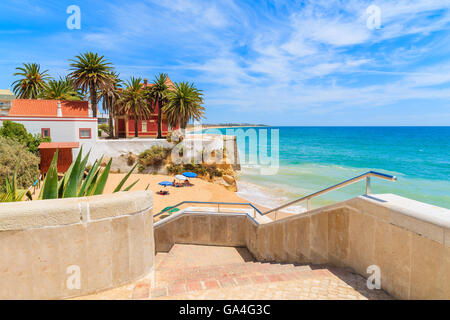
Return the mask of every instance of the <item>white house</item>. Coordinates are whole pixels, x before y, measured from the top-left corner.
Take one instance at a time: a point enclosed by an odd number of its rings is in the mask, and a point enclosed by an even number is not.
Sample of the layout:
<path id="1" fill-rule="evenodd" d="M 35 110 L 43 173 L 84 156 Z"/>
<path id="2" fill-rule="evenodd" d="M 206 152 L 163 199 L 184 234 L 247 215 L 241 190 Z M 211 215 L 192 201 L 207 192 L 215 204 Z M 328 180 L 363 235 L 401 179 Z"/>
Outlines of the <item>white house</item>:
<path id="1" fill-rule="evenodd" d="M 97 119 L 92 116 L 92 112 L 89 101 L 69 101 L 47 100 L 25 99 L 14 99 L 12 103 L 11 107 L 7 116 L 0 115 L 0 125 L 4 121 L 8 120 L 23 124 L 29 133 L 35 134 L 39 134 L 45 137 L 49 136 L 54 146 L 58 147 L 58 143 L 79 143 L 79 146 L 83 146 L 83 153 L 94 147 L 97 140 Z M 74 158 L 78 153 L 79 148 L 72 148 L 72 154 Z"/>

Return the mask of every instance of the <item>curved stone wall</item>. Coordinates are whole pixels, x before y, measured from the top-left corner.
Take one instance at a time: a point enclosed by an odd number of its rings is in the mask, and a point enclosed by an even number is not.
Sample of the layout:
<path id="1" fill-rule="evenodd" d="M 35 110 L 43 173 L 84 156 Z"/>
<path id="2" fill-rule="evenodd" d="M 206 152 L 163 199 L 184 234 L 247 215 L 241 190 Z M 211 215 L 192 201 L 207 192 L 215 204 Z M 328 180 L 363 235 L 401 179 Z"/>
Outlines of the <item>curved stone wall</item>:
<path id="1" fill-rule="evenodd" d="M 247 247 L 258 261 L 293 263 L 326 264 L 332 266 L 349 267 L 366 278 L 372 275 L 371 267 L 376 267 L 380 270 L 381 287 L 394 297 L 401 299 L 450 299 L 450 210 L 389 194 L 358 197 L 333 205 L 265 224 L 259 224 L 245 214 L 222 214 L 206 212 L 179 212 L 155 224 L 156 251 L 169 251 L 174 243 L 233 246 Z"/>
<path id="2" fill-rule="evenodd" d="M 152 209 L 153 199 L 150 191 L 138 191 L 80 198 L 33 201 L 0 204 L 0 299 L 55 299 L 79 296 L 93 293 L 125 284 L 151 274 L 154 261 L 154 247 Z"/>

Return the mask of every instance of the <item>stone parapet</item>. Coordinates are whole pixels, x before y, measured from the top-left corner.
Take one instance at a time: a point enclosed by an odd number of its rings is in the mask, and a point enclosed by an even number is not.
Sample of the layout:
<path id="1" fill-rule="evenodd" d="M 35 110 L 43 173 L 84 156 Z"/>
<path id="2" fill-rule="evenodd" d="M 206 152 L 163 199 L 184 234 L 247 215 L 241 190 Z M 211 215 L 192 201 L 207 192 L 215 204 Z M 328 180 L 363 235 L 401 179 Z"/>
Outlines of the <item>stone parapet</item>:
<path id="1" fill-rule="evenodd" d="M 153 269 L 154 255 L 153 220 L 152 215 L 153 197 L 150 191 L 138 191 L 80 198 L 32 201 L 0 204 L 0 299 L 58 299 L 90 294 L 129 283 L 150 274 Z"/>

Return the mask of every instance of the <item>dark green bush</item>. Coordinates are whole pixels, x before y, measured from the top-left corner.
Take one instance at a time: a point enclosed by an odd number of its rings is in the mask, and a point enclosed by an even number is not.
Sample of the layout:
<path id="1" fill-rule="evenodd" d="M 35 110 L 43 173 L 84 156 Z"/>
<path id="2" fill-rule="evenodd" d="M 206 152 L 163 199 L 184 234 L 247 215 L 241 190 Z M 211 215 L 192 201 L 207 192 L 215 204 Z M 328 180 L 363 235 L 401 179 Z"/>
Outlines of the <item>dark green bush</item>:
<path id="1" fill-rule="evenodd" d="M 208 174 L 211 177 L 221 177 L 224 173 L 219 169 L 214 166 L 205 166 L 201 164 L 170 164 L 167 168 L 169 174 L 174 174 L 172 175 L 180 174 L 184 172 L 188 171 L 196 173 L 201 176 L 204 176 Z"/>
<path id="2" fill-rule="evenodd" d="M 24 126 L 21 124 L 9 121 L 4 121 L 2 127 L 0 127 L 0 136 L 6 138 L 13 140 L 27 147 L 29 151 L 35 154 L 38 153 L 38 146 L 43 142 L 49 142 L 52 140 L 49 138 L 42 138 L 40 134 L 33 135 L 30 133 L 28 133 Z"/>
<path id="3" fill-rule="evenodd" d="M 175 175 L 180 174 L 182 173 L 184 169 L 183 165 L 179 164 L 177 164 L 171 163 L 167 168 L 169 174 Z"/>
<path id="4" fill-rule="evenodd" d="M 18 167 L 17 178 L 18 189 L 26 189 L 33 184 L 36 179 L 38 178 L 39 174 L 38 166 L 40 161 L 39 157 L 29 151 L 23 144 L 8 138 L 0 137 L 0 193 L 5 191 L 5 186 L 4 182 L 7 176 L 12 177 L 17 164 Z"/>
<path id="5" fill-rule="evenodd" d="M 98 129 L 99 129 L 107 133 L 109 133 L 109 125 L 105 123 L 101 124 L 98 125 Z"/>
<path id="6" fill-rule="evenodd" d="M 165 148 L 161 146 L 152 146 L 151 148 L 143 152 L 138 156 L 140 164 L 145 167 L 150 166 L 159 166 L 163 164 L 171 150 L 172 149 Z"/>

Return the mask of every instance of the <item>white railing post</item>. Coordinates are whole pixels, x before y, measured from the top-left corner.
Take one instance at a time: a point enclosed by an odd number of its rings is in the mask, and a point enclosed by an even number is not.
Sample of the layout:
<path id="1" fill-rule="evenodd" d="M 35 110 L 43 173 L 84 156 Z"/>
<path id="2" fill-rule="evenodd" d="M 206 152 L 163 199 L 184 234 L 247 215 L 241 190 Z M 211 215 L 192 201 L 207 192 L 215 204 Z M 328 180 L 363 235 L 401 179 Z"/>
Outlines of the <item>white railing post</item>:
<path id="1" fill-rule="evenodd" d="M 366 177 L 366 195 L 369 195 L 370 193 L 370 184 L 371 180 L 370 182 L 370 177 Z"/>

